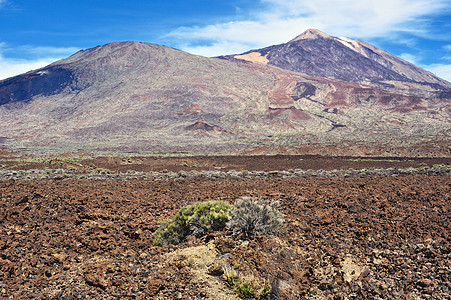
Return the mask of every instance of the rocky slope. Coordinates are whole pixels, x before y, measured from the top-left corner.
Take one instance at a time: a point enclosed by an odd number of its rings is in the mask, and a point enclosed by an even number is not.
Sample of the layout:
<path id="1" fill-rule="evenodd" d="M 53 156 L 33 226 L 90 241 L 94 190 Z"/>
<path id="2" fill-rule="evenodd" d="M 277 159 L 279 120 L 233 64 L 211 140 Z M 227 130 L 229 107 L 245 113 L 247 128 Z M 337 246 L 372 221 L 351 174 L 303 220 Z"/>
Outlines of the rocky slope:
<path id="1" fill-rule="evenodd" d="M 250 51 L 240 55 L 223 56 L 220 58 L 258 62 L 313 76 L 333 78 L 349 81 L 369 83 L 374 82 L 395 81 L 423 83 L 451 88 L 451 84 L 429 72 L 422 69 L 370 44 L 359 40 L 355 41 L 344 37 L 334 37 L 314 29 L 309 29 L 287 43 Z"/>
<path id="2" fill-rule="evenodd" d="M 329 149 L 327 154 L 366 155 L 449 156 L 450 115 L 450 93 L 449 84 L 424 71 L 402 64 L 394 57 L 371 47 L 362 42 L 351 42 L 331 37 L 316 31 L 308 31 L 287 44 L 274 46 L 263 55 L 254 51 L 250 54 L 257 62 L 242 60 L 243 56 L 227 57 L 231 60 L 201 57 L 163 46 L 137 42 L 116 42 L 85 50 L 38 70 L 0 81 L 0 146 L 18 149 L 70 151 L 78 150 L 136 152 L 240 153 L 244 151 L 273 152 L 281 147 L 289 147 L 292 153 L 321 153 L 320 149 Z M 312 75 L 303 74 L 297 65 L 312 65 Z M 307 53 L 311 59 L 306 62 L 294 53 Z M 392 67 L 385 67 L 374 60 L 379 60 Z M 294 47 L 298 50 L 292 52 L 282 52 Z M 307 51 L 298 45 L 310 45 Z M 291 70 L 282 70 L 283 66 L 292 66 Z M 342 55 L 337 61 L 336 50 Z M 328 65 L 334 59 L 337 65 Z"/>

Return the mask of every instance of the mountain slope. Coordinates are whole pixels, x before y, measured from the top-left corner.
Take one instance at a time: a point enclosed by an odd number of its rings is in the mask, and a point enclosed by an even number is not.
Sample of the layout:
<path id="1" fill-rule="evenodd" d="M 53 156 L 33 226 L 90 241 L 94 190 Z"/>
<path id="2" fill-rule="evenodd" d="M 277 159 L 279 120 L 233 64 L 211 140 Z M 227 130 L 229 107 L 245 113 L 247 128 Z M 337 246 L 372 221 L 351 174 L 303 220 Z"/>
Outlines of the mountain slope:
<path id="1" fill-rule="evenodd" d="M 415 82 L 433 84 L 451 88 L 450 83 L 420 68 L 363 41 L 355 41 L 348 38 L 339 38 L 328 35 L 318 30 L 309 29 L 287 43 L 250 51 L 243 54 L 223 56 L 220 58 L 235 60 L 258 61 L 284 69 L 318 77 L 326 77 L 355 82 L 373 82 L 392 81 Z"/>
<path id="2" fill-rule="evenodd" d="M 403 88 L 396 87 L 386 88 L 387 84 L 366 84 L 321 77 L 313 77 L 259 63 L 243 63 L 237 59 L 229 60 L 201 57 L 163 46 L 137 42 L 115 42 L 82 51 L 41 69 L 0 81 L 0 144 L 13 149 L 35 149 L 65 151 L 83 150 L 88 151 L 225 153 L 246 151 L 281 152 L 353 155 L 371 154 L 376 155 L 449 155 L 448 142 L 451 131 L 449 123 L 449 97 L 438 97 L 438 90 L 430 86 L 403 81 Z M 369 66 L 371 60 L 344 46 L 343 54 L 350 57 L 352 53 Z M 403 77 L 396 72 L 379 69 L 394 78 Z M 334 42 L 333 49 L 338 49 L 340 42 Z"/>
<path id="3" fill-rule="evenodd" d="M 160 145 L 170 144 L 183 147 L 185 140 L 195 140 L 184 128 L 200 120 L 215 126 L 223 126 L 222 117 L 239 106 L 245 106 L 247 101 L 251 101 L 253 106 L 258 104 L 266 95 L 266 90 L 271 89 L 272 76 L 253 72 L 225 61 L 191 55 L 178 50 L 152 44 L 133 42 L 116 42 L 79 52 L 68 58 L 54 63 L 42 69 L 12 78 L 0 82 L 0 98 L 4 104 L 0 106 L 0 122 L 7 125 L 3 128 L 2 136 L 9 138 L 22 145 L 54 145 L 59 148 L 61 144 L 78 145 L 82 148 L 103 144 L 105 148 L 113 148 L 133 142 Z M 192 108 L 198 106 L 198 111 Z"/>

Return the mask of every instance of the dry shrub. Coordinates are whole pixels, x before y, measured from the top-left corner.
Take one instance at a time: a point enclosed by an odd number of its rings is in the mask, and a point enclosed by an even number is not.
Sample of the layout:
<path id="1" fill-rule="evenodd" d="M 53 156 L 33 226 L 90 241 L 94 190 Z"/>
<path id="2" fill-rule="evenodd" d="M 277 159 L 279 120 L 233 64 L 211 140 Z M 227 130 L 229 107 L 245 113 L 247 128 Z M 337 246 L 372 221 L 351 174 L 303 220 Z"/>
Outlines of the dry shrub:
<path id="1" fill-rule="evenodd" d="M 235 206 L 230 213 L 231 217 L 227 224 L 228 227 L 234 236 L 243 235 L 247 238 L 257 235 L 276 235 L 281 231 L 283 222 L 283 217 L 278 208 L 279 204 L 276 200 L 270 204 L 256 200 L 250 197 L 242 197 L 236 201 Z"/>

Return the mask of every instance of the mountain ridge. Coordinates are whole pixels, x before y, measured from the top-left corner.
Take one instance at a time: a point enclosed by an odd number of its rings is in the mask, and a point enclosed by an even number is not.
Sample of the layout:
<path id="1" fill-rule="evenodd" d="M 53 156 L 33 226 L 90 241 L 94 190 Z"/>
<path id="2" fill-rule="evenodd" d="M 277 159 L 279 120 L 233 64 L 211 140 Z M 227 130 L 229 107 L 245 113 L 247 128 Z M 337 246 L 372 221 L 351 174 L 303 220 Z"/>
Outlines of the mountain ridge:
<path id="1" fill-rule="evenodd" d="M 303 33 L 286 43 L 248 51 L 241 54 L 220 56 L 219 58 L 234 60 L 232 59 L 252 61 L 250 57 L 246 59 L 246 55 L 251 54 L 255 57 L 259 57 L 257 53 L 264 58 L 266 64 L 312 76 L 327 77 L 357 82 L 393 80 L 437 84 L 447 88 L 451 88 L 451 83 L 436 76 L 430 72 L 416 66 L 366 42 L 359 40 L 355 41 L 348 38 L 331 36 L 316 29 L 307 29 Z M 367 59 L 357 58 L 345 50 L 349 49 Z M 351 67 L 340 72 L 340 66 L 346 65 Z"/>
<path id="2" fill-rule="evenodd" d="M 291 150 L 298 154 L 361 155 L 410 155 L 443 156 L 449 155 L 447 144 L 451 131 L 449 124 L 449 107 L 451 93 L 443 86 L 395 80 L 400 75 L 393 71 L 394 80 L 353 82 L 329 77 L 312 76 L 262 63 L 244 63 L 239 58 L 223 59 L 202 57 L 164 46 L 139 42 L 128 41 L 110 43 L 81 51 L 47 66 L 0 82 L 0 123 L 2 127 L 0 142 L 11 149 L 56 149 L 60 151 L 103 151 L 167 153 L 179 152 L 198 153 L 239 153 L 257 151 L 269 153 Z M 343 49 L 346 56 L 356 52 L 333 39 L 331 49 Z M 323 43 L 330 42 L 328 37 L 315 39 Z M 369 63 L 369 59 L 360 55 L 357 59 Z"/>

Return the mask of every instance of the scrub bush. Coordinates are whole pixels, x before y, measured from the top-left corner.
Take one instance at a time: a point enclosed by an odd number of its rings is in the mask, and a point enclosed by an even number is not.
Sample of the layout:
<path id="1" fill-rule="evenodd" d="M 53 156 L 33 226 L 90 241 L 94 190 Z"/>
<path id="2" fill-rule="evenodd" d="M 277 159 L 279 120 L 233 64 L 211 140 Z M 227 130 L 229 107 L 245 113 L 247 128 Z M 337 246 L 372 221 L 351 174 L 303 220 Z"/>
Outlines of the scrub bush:
<path id="1" fill-rule="evenodd" d="M 206 234 L 208 230 L 218 231 L 223 229 L 230 217 L 229 211 L 233 207 L 229 204 L 222 201 L 209 201 L 205 202 L 198 202 L 180 209 L 178 213 L 171 219 L 162 222 L 154 234 L 154 245 L 165 246 L 172 244 L 178 244 L 184 241 L 187 236 L 192 235 L 200 237 Z"/>
<path id="2" fill-rule="evenodd" d="M 227 224 L 228 227 L 234 236 L 243 234 L 247 238 L 252 237 L 255 235 L 275 235 L 279 233 L 282 227 L 283 221 L 283 217 L 278 209 L 279 203 L 276 201 L 269 204 L 256 200 L 250 197 L 242 197 L 236 201 L 235 206 L 230 212 L 231 216 Z"/>

